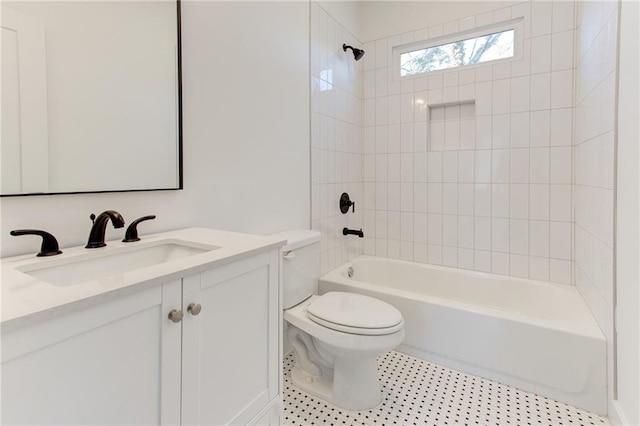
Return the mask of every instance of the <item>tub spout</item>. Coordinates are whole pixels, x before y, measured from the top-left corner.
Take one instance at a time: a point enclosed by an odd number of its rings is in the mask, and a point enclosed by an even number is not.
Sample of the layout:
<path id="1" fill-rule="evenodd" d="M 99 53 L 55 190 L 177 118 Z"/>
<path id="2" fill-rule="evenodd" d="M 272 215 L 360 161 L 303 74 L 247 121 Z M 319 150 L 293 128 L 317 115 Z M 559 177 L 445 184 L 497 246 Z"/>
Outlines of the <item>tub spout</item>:
<path id="1" fill-rule="evenodd" d="M 345 227 L 344 229 L 343 227 L 343 235 L 356 235 L 360 238 L 363 238 L 364 236 L 364 232 L 363 234 L 362 228 L 359 230 L 352 230 Z"/>

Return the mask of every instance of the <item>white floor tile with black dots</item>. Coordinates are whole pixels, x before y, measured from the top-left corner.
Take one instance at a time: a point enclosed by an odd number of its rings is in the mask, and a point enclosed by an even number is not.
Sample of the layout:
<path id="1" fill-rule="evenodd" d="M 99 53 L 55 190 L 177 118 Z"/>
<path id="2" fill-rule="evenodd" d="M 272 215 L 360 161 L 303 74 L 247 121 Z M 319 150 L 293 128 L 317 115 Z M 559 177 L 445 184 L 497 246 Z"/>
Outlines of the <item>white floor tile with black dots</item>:
<path id="1" fill-rule="evenodd" d="M 350 411 L 342 409 L 314 397 L 295 387 L 290 380 L 290 372 L 294 359 L 292 353 L 284 359 L 284 409 L 282 424 L 289 425 L 442 425 L 452 424 L 475 425 L 560 425 L 609 426 L 608 420 L 599 416 L 559 402 L 488 380 L 455 371 L 399 352 L 392 351 L 379 359 L 378 373 L 383 385 L 384 400 L 378 408 L 366 411 Z"/>

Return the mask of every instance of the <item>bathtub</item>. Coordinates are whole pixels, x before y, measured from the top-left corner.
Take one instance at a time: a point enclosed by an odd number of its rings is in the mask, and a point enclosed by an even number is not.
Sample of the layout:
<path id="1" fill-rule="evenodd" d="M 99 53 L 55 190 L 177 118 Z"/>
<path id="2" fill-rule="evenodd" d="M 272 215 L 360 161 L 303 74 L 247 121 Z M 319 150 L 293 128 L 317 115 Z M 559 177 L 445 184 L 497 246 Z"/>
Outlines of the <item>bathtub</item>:
<path id="1" fill-rule="evenodd" d="M 417 263 L 366 256 L 361 256 L 321 277 L 319 281 L 319 292 L 344 291 L 368 295 L 386 301 L 401 311 L 404 317 L 406 337 L 399 351 L 457 370 L 487 378 L 603 415 L 607 413 L 606 380 L 606 340 L 575 287 Z"/>

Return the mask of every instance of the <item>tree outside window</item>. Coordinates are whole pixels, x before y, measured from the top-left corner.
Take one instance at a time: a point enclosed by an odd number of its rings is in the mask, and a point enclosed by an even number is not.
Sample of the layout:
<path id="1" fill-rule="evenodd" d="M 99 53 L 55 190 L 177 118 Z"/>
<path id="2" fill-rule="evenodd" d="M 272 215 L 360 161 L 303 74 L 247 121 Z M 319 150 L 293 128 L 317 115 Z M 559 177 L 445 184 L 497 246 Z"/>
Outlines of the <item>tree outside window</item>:
<path id="1" fill-rule="evenodd" d="M 400 76 L 407 76 L 480 63 L 514 56 L 514 29 L 509 30 L 441 45 L 400 54 Z"/>

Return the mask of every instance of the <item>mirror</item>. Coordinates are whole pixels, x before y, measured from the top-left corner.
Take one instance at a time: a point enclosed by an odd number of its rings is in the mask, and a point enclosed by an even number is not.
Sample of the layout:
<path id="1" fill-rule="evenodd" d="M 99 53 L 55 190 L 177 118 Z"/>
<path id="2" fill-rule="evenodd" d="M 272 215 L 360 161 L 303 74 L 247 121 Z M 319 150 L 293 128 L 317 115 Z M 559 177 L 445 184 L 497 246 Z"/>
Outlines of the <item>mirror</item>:
<path id="1" fill-rule="evenodd" d="M 1 196 L 16 195 L 182 189 L 180 51 L 180 3 L 171 1 L 2 1 L 1 66 L 2 132 L 0 142 L 1 154 Z"/>

